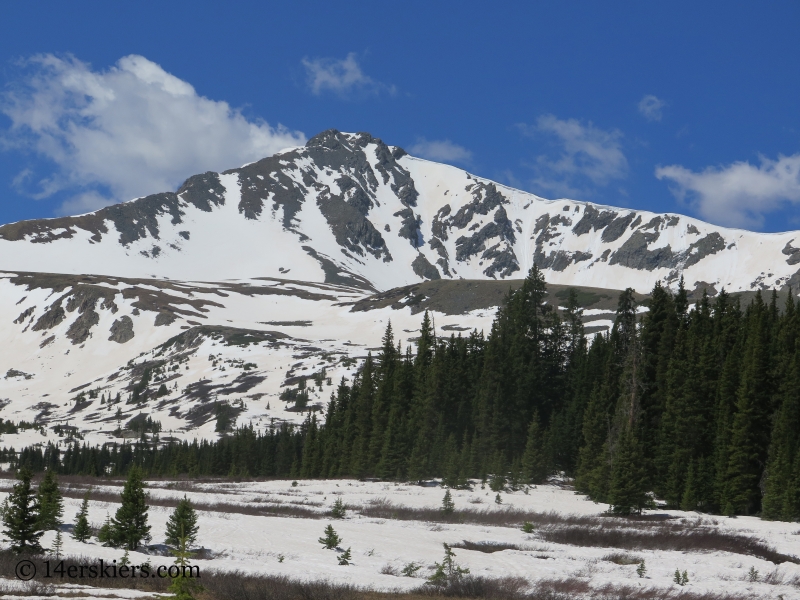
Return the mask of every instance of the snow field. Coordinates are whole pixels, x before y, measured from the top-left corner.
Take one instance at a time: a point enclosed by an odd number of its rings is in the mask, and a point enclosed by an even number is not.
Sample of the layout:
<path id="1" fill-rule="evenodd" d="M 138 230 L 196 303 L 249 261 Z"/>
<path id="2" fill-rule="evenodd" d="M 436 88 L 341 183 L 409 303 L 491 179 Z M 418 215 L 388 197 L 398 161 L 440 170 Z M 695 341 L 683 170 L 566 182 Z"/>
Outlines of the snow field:
<path id="1" fill-rule="evenodd" d="M 153 481 L 147 485 L 152 498 L 176 500 L 185 494 L 199 506 L 217 506 L 218 510 L 199 509 L 199 545 L 211 551 L 216 558 L 194 561 L 201 569 L 236 570 L 258 574 L 277 574 L 303 580 L 323 579 L 383 590 L 410 590 L 421 585 L 443 555 L 442 543 L 499 542 L 520 547 L 491 553 L 455 548 L 456 562 L 476 575 L 494 578 L 517 575 L 531 582 L 549 579 L 579 579 L 596 588 L 606 584 L 679 590 L 672 582 L 675 569 L 688 571 L 689 584 L 683 589 L 697 593 L 720 592 L 767 598 L 800 598 L 800 589 L 788 583 L 774 585 L 762 581 L 767 574 L 784 581 L 800 576 L 800 565 L 788 563 L 778 565 L 752 556 L 723 552 L 685 552 L 574 546 L 543 541 L 535 531 L 528 535 L 515 526 L 495 526 L 370 518 L 359 514 L 358 508 L 377 501 L 415 508 L 439 508 L 444 492 L 442 487 L 344 480 L 298 481 L 277 480 L 257 482 L 186 482 Z M 503 505 L 494 504 L 495 493 L 476 484 L 472 490 L 452 490 L 456 509 L 472 508 L 501 511 L 507 508 L 570 515 L 599 516 L 608 506 L 589 501 L 572 490 L 555 485 L 544 485 L 513 493 L 501 492 Z M 742 533 L 765 540 L 782 553 L 800 556 L 800 537 L 797 524 L 762 521 L 751 516 L 734 519 L 716 518 L 718 530 Z M 273 517 L 236 512 L 255 505 L 295 505 L 316 511 L 321 518 Z M 121 558 L 122 551 L 101 546 L 95 541 L 84 545 L 64 535 L 64 553 L 112 560 Z M 329 522 L 343 539 L 341 549 L 352 548 L 353 565 L 338 566 L 336 551 L 325 550 L 317 540 Z M 166 521 L 172 508 L 151 505 L 149 518 L 154 543 L 162 542 Z M 112 502 L 90 501 L 90 522 L 99 526 L 119 505 Z M 647 574 L 643 580 L 636 575 L 636 564 L 620 565 L 606 559 L 616 552 L 645 559 Z M 338 497 L 350 508 L 345 519 L 337 520 L 324 516 Z M 411 562 L 423 566 L 414 578 L 384 574 L 388 565 L 397 572 Z M 130 556 L 133 565 L 149 560 L 154 566 L 172 563 L 170 558 L 135 553 Z M 71 524 L 80 504 L 79 497 L 65 499 L 65 521 Z M 658 511 L 679 518 L 698 518 L 699 514 L 676 511 Z M 98 485 L 96 491 L 120 493 L 120 486 Z M 759 582 L 747 581 L 751 566 L 759 572 Z M 3 479 L 1 500 L 13 482 Z M 43 537 L 43 545 L 52 544 L 53 531 Z"/>

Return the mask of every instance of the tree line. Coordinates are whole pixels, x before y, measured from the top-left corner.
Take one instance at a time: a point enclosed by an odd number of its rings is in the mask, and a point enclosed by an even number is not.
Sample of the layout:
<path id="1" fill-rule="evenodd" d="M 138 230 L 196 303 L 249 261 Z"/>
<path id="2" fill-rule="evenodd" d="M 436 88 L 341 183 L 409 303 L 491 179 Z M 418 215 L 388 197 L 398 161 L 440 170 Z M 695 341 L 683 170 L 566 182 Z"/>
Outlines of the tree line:
<path id="1" fill-rule="evenodd" d="M 487 335 L 475 331 L 467 336 L 437 337 L 426 311 L 414 351 L 397 346 L 389 323 L 377 356 L 369 355 L 351 382 L 343 380 L 332 395 L 323 419 L 311 413 L 301 425 L 278 424 L 261 431 L 246 426 L 218 440 L 160 444 L 153 440 L 96 447 L 75 444 L 63 451 L 56 447 L 26 448 L 14 457 L 16 464 L 77 474 L 125 474 L 134 465 L 153 475 L 219 475 L 275 477 L 350 477 L 413 480 L 440 477 L 451 487 L 465 486 L 469 478 L 487 479 L 496 488 L 542 482 L 558 471 L 574 477 L 576 488 L 624 515 L 652 506 L 657 498 L 670 507 L 724 514 L 761 514 L 765 519 L 800 519 L 800 335 L 800 315 L 791 292 L 782 304 L 774 291 L 766 299 L 760 291 L 746 306 L 723 290 L 713 300 L 705 294 L 691 307 L 682 282 L 675 293 L 657 283 L 641 312 L 631 288 L 620 294 L 613 328 L 587 341 L 575 289 L 558 311 L 549 303 L 543 274 L 534 266 L 520 288 L 507 295 Z"/>

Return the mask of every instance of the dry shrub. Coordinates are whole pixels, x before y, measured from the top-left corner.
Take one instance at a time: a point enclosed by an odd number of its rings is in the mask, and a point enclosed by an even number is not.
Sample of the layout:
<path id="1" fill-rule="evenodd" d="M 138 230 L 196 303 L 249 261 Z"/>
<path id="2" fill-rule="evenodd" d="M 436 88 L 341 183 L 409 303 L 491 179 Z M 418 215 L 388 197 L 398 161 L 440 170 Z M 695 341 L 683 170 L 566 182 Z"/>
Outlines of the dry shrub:
<path id="1" fill-rule="evenodd" d="M 494 579 L 478 576 L 469 575 L 452 579 L 442 586 L 435 586 L 427 584 L 414 590 L 413 594 L 428 597 L 481 598 L 491 600 L 520 600 L 533 598 L 529 592 L 530 584 L 524 578 L 514 577 L 507 577 Z"/>
<path id="2" fill-rule="evenodd" d="M 479 551 L 485 553 L 492 553 L 505 550 L 531 550 L 531 548 L 522 546 L 516 544 L 500 542 L 493 542 L 489 541 L 475 542 L 464 540 L 464 542 L 452 544 L 451 547 L 456 548 L 461 548 L 467 550 Z"/>
<path id="3" fill-rule="evenodd" d="M 542 539 L 554 543 L 585 547 L 609 547 L 634 550 L 653 549 L 678 551 L 707 552 L 721 551 L 757 557 L 778 564 L 785 562 L 800 564 L 800 558 L 780 553 L 762 539 L 752 537 L 739 533 L 723 531 L 704 526 L 688 528 L 682 527 L 677 524 L 661 525 L 642 530 L 617 527 L 613 525 L 600 524 L 592 527 L 579 527 L 558 525 L 545 527 L 537 532 Z"/>
<path id="4" fill-rule="evenodd" d="M 642 558 L 637 556 L 624 553 L 611 553 L 602 557 L 602 560 L 614 563 L 620 565 L 629 565 L 638 564 L 642 562 Z"/>

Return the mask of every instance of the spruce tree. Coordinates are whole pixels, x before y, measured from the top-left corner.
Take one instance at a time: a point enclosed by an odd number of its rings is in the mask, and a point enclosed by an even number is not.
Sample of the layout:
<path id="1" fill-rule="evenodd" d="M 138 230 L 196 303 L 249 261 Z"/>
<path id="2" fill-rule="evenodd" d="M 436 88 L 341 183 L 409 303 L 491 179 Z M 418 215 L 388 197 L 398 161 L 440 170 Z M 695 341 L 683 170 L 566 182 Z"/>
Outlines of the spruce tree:
<path id="1" fill-rule="evenodd" d="M 528 431 L 528 437 L 524 454 L 522 458 L 522 478 L 524 483 L 533 484 L 541 483 L 545 481 L 549 473 L 547 461 L 545 454 L 545 442 L 539 421 L 538 413 L 534 413 Z"/>
<path id="2" fill-rule="evenodd" d="M 142 478 L 142 473 L 140 467 L 132 466 L 121 494 L 121 506 L 117 511 L 113 520 L 113 545 L 119 545 L 134 551 L 144 540 L 149 540 L 150 527 L 147 523 L 148 517 L 148 508 Z"/>
<path id="3" fill-rule="evenodd" d="M 748 307 L 746 319 L 747 335 L 746 349 L 742 369 L 742 376 L 737 395 L 736 411 L 733 417 L 730 435 L 730 444 L 722 511 L 726 514 L 753 514 L 760 509 L 761 491 L 758 486 L 767 457 L 769 432 L 768 425 L 768 409 L 770 402 L 769 359 L 769 346 L 766 309 L 759 293 L 753 303 Z"/>
<path id="4" fill-rule="evenodd" d="M 77 513 L 73 530 L 72 537 L 79 542 L 86 542 L 89 538 L 91 534 L 91 530 L 89 525 L 88 518 L 89 491 L 87 491 L 83 498 L 79 512 Z"/>
<path id="5" fill-rule="evenodd" d="M 39 486 L 37 494 L 37 498 L 39 506 L 39 527 L 43 530 L 57 529 L 60 525 L 63 514 L 63 500 L 54 471 L 50 469 L 47 470 L 43 479 Z"/>
<path id="6" fill-rule="evenodd" d="M 631 426 L 626 426 L 619 437 L 613 463 L 609 497 L 612 512 L 621 515 L 628 515 L 632 513 L 641 513 L 642 509 L 649 507 L 651 503 L 647 491 L 647 474 L 643 464 L 643 451 Z"/>
<path id="7" fill-rule="evenodd" d="M 167 545 L 177 548 L 181 543 L 181 537 L 185 538 L 184 542 L 187 547 L 195 545 L 199 527 L 197 522 L 198 518 L 190 500 L 185 495 L 179 502 L 177 506 L 168 519 L 166 526 L 166 535 L 165 540 Z"/>
<path id="8" fill-rule="evenodd" d="M 56 533 L 56 534 L 51 551 L 55 555 L 56 559 L 59 559 L 63 548 L 63 540 L 60 528 Z"/>
<path id="9" fill-rule="evenodd" d="M 324 536 L 318 539 L 319 543 L 321 543 L 325 549 L 334 549 L 342 542 L 342 538 L 336 533 L 332 525 L 330 524 L 324 529 Z"/>
<path id="10" fill-rule="evenodd" d="M 40 552 L 42 548 L 39 542 L 43 532 L 39 525 L 39 505 L 31 486 L 32 473 L 29 469 L 24 468 L 17 473 L 18 483 L 14 485 L 12 491 L 9 495 L 7 507 L 3 516 L 4 534 L 10 543 L 11 551 L 20 554 Z"/>
<path id="11" fill-rule="evenodd" d="M 447 489 L 443 498 L 441 508 L 442 514 L 449 515 L 453 513 L 455 509 L 455 504 L 453 500 L 449 489 Z"/>

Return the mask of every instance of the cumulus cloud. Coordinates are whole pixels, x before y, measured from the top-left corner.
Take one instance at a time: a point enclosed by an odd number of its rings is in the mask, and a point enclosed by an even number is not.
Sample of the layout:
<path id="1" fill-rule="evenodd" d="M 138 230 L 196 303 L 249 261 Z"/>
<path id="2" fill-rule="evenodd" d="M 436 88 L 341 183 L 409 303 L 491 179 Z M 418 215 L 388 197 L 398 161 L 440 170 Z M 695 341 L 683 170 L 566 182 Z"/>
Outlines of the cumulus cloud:
<path id="1" fill-rule="evenodd" d="M 638 102 L 638 111 L 649 121 L 661 121 L 663 114 L 663 109 L 667 106 L 667 102 L 653 95 L 646 95 Z"/>
<path id="2" fill-rule="evenodd" d="M 575 119 L 563 120 L 549 114 L 538 118 L 535 126 L 519 125 L 523 133 L 532 137 L 549 137 L 554 143 L 555 152 L 547 155 L 539 155 L 532 166 L 537 175 L 533 182 L 535 186 L 566 195 L 579 195 L 586 194 L 585 185 L 605 186 L 614 180 L 626 178 L 628 171 L 628 162 L 622 150 L 622 133 L 617 130 L 605 130 L 595 127 L 591 122 L 584 124 Z"/>
<path id="3" fill-rule="evenodd" d="M 424 138 L 418 138 L 415 144 L 409 148 L 409 152 L 413 155 L 433 161 L 448 163 L 458 163 L 462 164 L 471 162 L 472 157 L 472 153 L 464 147 L 454 143 L 448 139 L 442 140 L 428 140 Z"/>
<path id="4" fill-rule="evenodd" d="M 678 200 L 686 203 L 696 210 L 702 218 L 717 224 L 735 227 L 758 228 L 763 225 L 765 214 L 778 210 L 787 202 L 800 203 L 800 153 L 788 157 L 780 155 L 776 161 L 760 156 L 760 165 L 753 165 L 748 162 L 737 162 L 721 167 L 709 167 L 698 173 L 678 165 L 658 167 L 655 172 L 656 178 L 672 182 L 671 190 Z"/>
<path id="5" fill-rule="evenodd" d="M 383 92 L 393 95 L 397 92 L 395 86 L 382 83 L 366 75 L 359 64 L 355 53 L 349 53 L 345 59 L 325 58 L 303 59 L 302 63 L 306 71 L 307 81 L 309 88 L 314 95 L 319 95 L 328 90 L 341 97 L 348 97 L 356 93 L 367 94 L 377 94 Z"/>
<path id="6" fill-rule="evenodd" d="M 3 135 L 6 146 L 33 150 L 54 165 L 50 173 L 34 177 L 32 171 L 24 171 L 16 180 L 17 187 L 28 188 L 30 195 L 40 198 L 62 191 L 71 191 L 76 195 L 61 206 L 61 213 L 84 212 L 108 204 L 151 193 L 173 190 L 189 175 L 209 170 L 223 170 L 262 158 L 282 149 L 303 144 L 306 136 L 279 125 L 274 127 L 261 120 L 250 120 L 223 101 L 216 101 L 200 96 L 190 84 L 168 73 L 157 64 L 141 56 L 131 55 L 121 59 L 110 69 L 98 71 L 73 57 L 61 58 L 48 54 L 34 57 L 24 62 L 25 74 L 0 100 L 0 110 L 12 121 L 11 129 Z"/>

